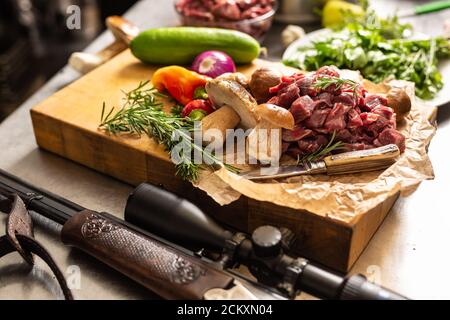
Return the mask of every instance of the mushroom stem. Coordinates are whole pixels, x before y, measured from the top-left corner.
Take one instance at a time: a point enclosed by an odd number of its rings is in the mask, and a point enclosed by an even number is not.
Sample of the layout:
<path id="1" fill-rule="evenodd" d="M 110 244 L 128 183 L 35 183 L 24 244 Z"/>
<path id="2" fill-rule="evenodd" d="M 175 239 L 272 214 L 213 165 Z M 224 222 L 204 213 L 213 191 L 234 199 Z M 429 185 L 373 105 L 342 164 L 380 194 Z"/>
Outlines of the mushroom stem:
<path id="1" fill-rule="evenodd" d="M 281 128 L 276 126 L 272 123 L 264 119 L 261 119 L 257 126 L 252 130 L 247 139 L 247 145 L 248 155 L 250 159 L 255 159 L 264 164 L 270 164 L 278 161 L 281 156 L 282 148 L 282 135 Z"/>
<path id="2" fill-rule="evenodd" d="M 235 129 L 241 120 L 239 116 L 230 106 L 224 106 L 208 115 L 202 119 L 202 129 L 203 145 L 207 145 L 211 143 L 223 145 L 226 139 L 227 135 L 227 129 Z M 217 139 L 221 137 L 221 142 Z M 218 135 L 222 135 L 218 137 Z"/>
<path id="3" fill-rule="evenodd" d="M 282 146 L 282 135 L 281 128 L 292 130 L 295 123 L 292 113 L 288 110 L 273 104 L 260 104 L 255 109 L 255 113 L 258 117 L 259 121 L 254 129 L 250 134 L 248 138 L 248 146 L 247 151 L 249 156 L 249 160 L 256 159 L 265 164 L 277 165 L 281 156 Z"/>

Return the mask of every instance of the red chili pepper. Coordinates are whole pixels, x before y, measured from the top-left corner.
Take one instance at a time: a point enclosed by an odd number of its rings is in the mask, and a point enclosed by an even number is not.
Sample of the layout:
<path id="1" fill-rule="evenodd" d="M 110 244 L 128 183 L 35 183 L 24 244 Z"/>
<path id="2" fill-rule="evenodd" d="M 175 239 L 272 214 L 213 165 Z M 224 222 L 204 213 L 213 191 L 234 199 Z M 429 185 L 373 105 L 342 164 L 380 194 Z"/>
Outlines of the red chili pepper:
<path id="1" fill-rule="evenodd" d="M 183 108 L 182 112 L 182 116 L 185 117 L 189 116 L 192 111 L 197 110 L 202 110 L 204 111 L 208 114 L 212 113 L 214 110 L 209 100 L 205 100 L 199 99 L 198 100 L 194 100 L 190 102 Z"/>
<path id="2" fill-rule="evenodd" d="M 204 87 L 206 83 L 210 78 L 199 74 L 195 72 L 179 66 L 169 66 L 158 69 L 153 75 L 152 80 L 153 86 L 160 91 L 167 90 L 173 98 L 182 104 L 185 105 L 193 100 L 194 93 L 197 88 L 202 86 Z"/>

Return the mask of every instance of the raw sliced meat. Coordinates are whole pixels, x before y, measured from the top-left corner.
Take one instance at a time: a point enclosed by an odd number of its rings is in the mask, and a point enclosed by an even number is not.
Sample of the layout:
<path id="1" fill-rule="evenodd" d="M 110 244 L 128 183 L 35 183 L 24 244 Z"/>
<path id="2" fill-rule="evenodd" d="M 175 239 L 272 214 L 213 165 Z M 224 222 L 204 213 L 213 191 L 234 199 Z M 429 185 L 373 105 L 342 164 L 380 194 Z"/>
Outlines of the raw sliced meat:
<path id="1" fill-rule="evenodd" d="M 316 151 L 321 147 L 327 144 L 328 142 L 328 138 L 324 135 L 317 135 L 317 136 L 310 138 L 306 138 L 302 140 L 298 141 L 298 146 L 304 155 L 305 154 L 311 153 Z"/>
<path id="2" fill-rule="evenodd" d="M 376 107 L 379 106 L 386 106 L 387 104 L 387 99 L 378 95 L 372 94 L 370 94 L 365 97 L 364 104 L 367 108 L 369 112 L 370 111 Z"/>
<path id="3" fill-rule="evenodd" d="M 317 101 L 320 101 L 331 107 L 333 106 L 333 103 L 334 95 L 328 92 L 325 92 L 321 93 L 316 97 Z"/>
<path id="4" fill-rule="evenodd" d="M 396 144 L 399 148 L 401 152 L 404 152 L 406 147 L 405 140 L 405 138 L 401 133 L 394 129 L 387 128 L 379 134 L 378 139 L 379 143 L 382 145 L 392 144 Z"/>
<path id="5" fill-rule="evenodd" d="M 294 101 L 298 98 L 300 97 L 300 90 L 295 84 L 291 84 L 281 91 L 279 95 L 278 96 L 278 105 L 287 108 L 289 108 Z"/>
<path id="6" fill-rule="evenodd" d="M 336 132 L 336 134 L 335 139 L 338 141 L 348 142 L 352 142 L 353 138 L 353 136 L 349 130 L 347 129 L 343 129 Z"/>
<path id="7" fill-rule="evenodd" d="M 304 121 L 306 127 L 312 129 L 318 128 L 322 127 L 327 117 L 331 110 L 329 109 L 317 109 L 319 110 L 314 110 L 311 116 L 311 117 Z"/>
<path id="8" fill-rule="evenodd" d="M 303 95 L 308 95 L 312 97 L 317 96 L 318 92 L 317 91 L 313 86 L 314 81 L 314 77 L 310 76 L 306 76 L 296 81 L 296 84 L 299 88 L 302 96 Z"/>
<path id="9" fill-rule="evenodd" d="M 346 126 L 345 118 L 344 117 L 346 113 L 346 111 L 343 104 L 339 103 L 336 103 L 333 108 L 329 113 L 324 124 L 324 128 L 331 132 L 344 129 Z"/>
<path id="10" fill-rule="evenodd" d="M 362 86 L 351 83 L 342 85 L 337 90 L 335 83 L 322 90 L 315 85 L 316 79 L 339 77 L 338 70 L 334 67 L 322 67 L 318 71 L 305 74 L 296 74 L 284 77 L 279 85 L 270 89 L 272 97 L 268 102 L 287 108 L 294 117 L 296 125 L 294 130 L 283 130 L 283 150 L 290 155 L 304 155 L 316 151 L 330 140 L 335 133 L 335 139 L 344 143 L 349 150 L 362 150 L 393 143 L 399 146 L 401 151 L 405 151 L 405 137 L 396 130 L 396 115 L 392 108 L 387 106 L 387 99 L 382 96 L 368 93 Z"/>
<path id="11" fill-rule="evenodd" d="M 270 98 L 267 102 L 269 104 L 273 104 L 279 106 L 279 98 L 278 96 L 274 96 Z"/>
<path id="12" fill-rule="evenodd" d="M 379 105 L 372 109 L 372 113 L 374 113 L 382 116 L 389 120 L 391 119 L 394 113 L 393 109 L 389 107 L 383 105 Z"/>
<path id="13" fill-rule="evenodd" d="M 302 96 L 295 100 L 292 104 L 291 108 L 289 109 L 293 116 L 294 116 L 295 122 L 296 123 L 298 123 L 310 117 L 315 107 L 314 102 L 309 96 Z"/>
<path id="14" fill-rule="evenodd" d="M 177 10 L 185 16 L 198 18 L 210 21 L 233 21 L 256 18 L 272 10 L 275 2 L 274 0 L 179 0 L 176 4 Z"/>
<path id="15" fill-rule="evenodd" d="M 334 66 L 323 66 L 316 71 L 316 75 L 324 75 L 332 77 L 340 77 L 339 70 Z"/>
<path id="16" fill-rule="evenodd" d="M 363 122 L 360 116 L 360 113 L 357 112 L 356 109 L 350 109 L 348 113 L 348 117 L 347 128 L 351 128 L 349 129 L 361 127 L 363 124 Z"/>
<path id="17" fill-rule="evenodd" d="M 341 94 L 333 97 L 333 103 L 340 103 L 354 107 L 356 104 L 355 99 L 352 93 L 343 93 Z"/>
<path id="18" fill-rule="evenodd" d="M 286 154 L 293 158 L 297 158 L 300 155 L 304 153 L 296 146 L 292 145 L 287 149 Z"/>
<path id="19" fill-rule="evenodd" d="M 368 112 L 366 113 L 362 113 L 361 112 L 360 117 L 363 122 L 363 125 L 367 127 L 373 123 L 375 123 L 380 117 L 380 115 L 374 113 Z"/>
<path id="20" fill-rule="evenodd" d="M 371 149 L 375 148 L 375 146 L 371 144 L 369 144 L 357 142 L 358 143 L 353 143 L 345 144 L 344 146 L 346 150 L 351 151 L 364 150 Z"/>
<path id="21" fill-rule="evenodd" d="M 291 142 L 300 140 L 306 137 L 313 135 L 313 131 L 305 128 L 301 126 L 297 126 L 292 130 L 288 130 L 284 129 L 282 135 L 282 140 L 287 142 Z"/>

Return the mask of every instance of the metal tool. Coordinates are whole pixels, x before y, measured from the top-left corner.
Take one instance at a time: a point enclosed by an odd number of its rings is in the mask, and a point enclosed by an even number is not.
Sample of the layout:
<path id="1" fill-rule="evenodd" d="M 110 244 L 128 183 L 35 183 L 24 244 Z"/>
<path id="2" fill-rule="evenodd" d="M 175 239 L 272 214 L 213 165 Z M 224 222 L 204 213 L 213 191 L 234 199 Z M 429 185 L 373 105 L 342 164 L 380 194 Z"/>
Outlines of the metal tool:
<path id="1" fill-rule="evenodd" d="M 347 152 L 326 157 L 323 160 L 314 162 L 306 161 L 298 165 L 293 165 L 274 167 L 264 167 L 254 170 L 240 173 L 241 177 L 252 180 L 278 179 L 301 175 L 323 174 L 334 175 L 363 172 L 380 170 L 385 169 L 393 164 L 400 154 L 399 148 L 395 144 L 390 144 L 382 147 L 366 150 Z"/>

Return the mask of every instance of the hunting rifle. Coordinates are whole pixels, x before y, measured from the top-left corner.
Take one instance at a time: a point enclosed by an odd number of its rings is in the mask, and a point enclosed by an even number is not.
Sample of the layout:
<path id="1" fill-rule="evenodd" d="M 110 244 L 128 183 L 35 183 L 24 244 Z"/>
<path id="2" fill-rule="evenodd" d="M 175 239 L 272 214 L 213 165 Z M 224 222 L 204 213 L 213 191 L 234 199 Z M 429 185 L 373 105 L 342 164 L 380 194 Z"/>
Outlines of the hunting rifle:
<path id="1" fill-rule="evenodd" d="M 38 188 L 0 169 L 0 202 L 5 203 L 15 195 L 20 197 L 28 209 L 62 225 L 61 238 L 63 243 L 77 248 L 96 258 L 166 299 L 277 299 L 292 298 L 302 290 L 324 299 L 406 299 L 400 295 L 369 282 L 361 274 L 345 278 L 316 267 L 304 259 L 291 257 L 285 254 L 293 233 L 268 226 L 257 228 L 251 237 L 241 233 L 234 233 L 222 228 L 193 204 L 151 184 L 141 184 L 129 197 L 125 211 L 125 218 L 131 221 L 124 221 L 108 213 L 92 211 L 59 196 Z M 245 264 L 260 283 L 255 282 L 230 269 L 240 263 Z M 188 248 L 193 246 L 221 253 L 221 258 L 215 261 Z"/>

